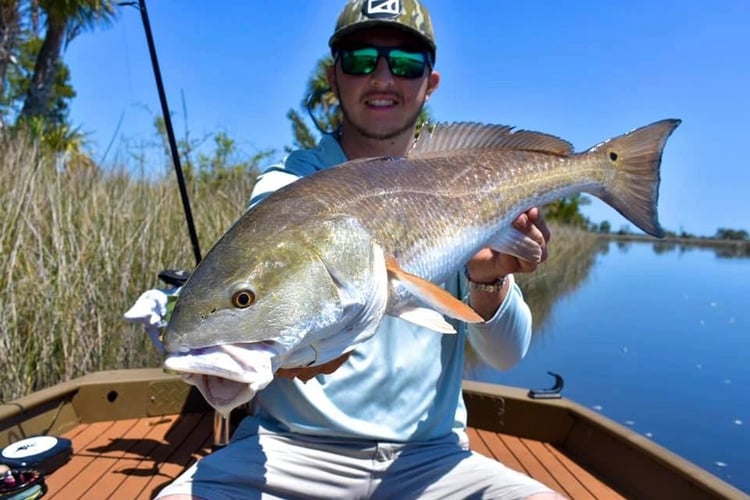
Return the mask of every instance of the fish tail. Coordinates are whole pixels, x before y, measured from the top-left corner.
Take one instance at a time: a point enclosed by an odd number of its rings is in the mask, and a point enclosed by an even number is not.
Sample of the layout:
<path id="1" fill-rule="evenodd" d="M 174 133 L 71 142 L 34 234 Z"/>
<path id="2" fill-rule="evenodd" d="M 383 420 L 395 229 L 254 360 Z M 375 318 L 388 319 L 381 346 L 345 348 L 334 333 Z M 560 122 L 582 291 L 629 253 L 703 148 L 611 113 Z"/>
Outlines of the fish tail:
<path id="1" fill-rule="evenodd" d="M 660 167 L 663 149 L 668 138 L 681 121 L 677 119 L 667 119 L 643 127 L 595 146 L 588 152 L 598 154 L 604 154 L 609 165 L 608 172 L 612 172 L 601 191 L 595 194 L 645 232 L 656 237 L 664 237 L 664 231 L 659 222 L 657 209 L 660 178 Z"/>

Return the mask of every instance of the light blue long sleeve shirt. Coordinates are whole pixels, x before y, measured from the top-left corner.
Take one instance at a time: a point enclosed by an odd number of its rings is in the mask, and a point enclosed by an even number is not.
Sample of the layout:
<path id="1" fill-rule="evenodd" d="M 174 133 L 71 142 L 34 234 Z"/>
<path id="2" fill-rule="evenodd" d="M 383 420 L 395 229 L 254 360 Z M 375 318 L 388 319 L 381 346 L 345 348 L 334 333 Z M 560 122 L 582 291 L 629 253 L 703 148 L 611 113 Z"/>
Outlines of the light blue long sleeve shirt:
<path id="1" fill-rule="evenodd" d="M 525 355 L 531 339 L 531 314 L 517 285 L 512 280 L 510 290 L 492 320 L 478 325 L 455 324 L 458 335 L 442 335 L 397 318 L 387 316 L 373 337 L 355 347 L 347 361 L 331 375 L 319 375 L 305 383 L 297 379 L 277 378 L 254 398 L 253 407 L 256 416 L 265 427 L 281 432 L 387 442 L 425 442 L 455 433 L 460 442 L 465 443 L 466 412 L 461 392 L 464 364 L 465 342 L 470 342 L 484 361 L 497 368 L 509 369 Z M 294 151 L 280 164 L 271 166 L 259 178 L 251 195 L 251 207 L 272 192 L 299 178 L 344 162 L 348 160 L 336 139 L 326 134 L 316 149 Z M 456 296 L 463 298 L 467 296 L 464 279 L 457 273 L 444 287 Z"/>

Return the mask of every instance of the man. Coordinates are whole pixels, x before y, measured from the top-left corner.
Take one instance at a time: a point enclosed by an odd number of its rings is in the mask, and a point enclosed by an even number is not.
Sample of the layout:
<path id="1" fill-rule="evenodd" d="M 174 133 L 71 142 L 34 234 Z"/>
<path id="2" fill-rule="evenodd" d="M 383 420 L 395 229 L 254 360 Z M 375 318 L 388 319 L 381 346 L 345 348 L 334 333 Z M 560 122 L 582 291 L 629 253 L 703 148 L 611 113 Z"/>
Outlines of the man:
<path id="1" fill-rule="evenodd" d="M 496 462 L 469 451 L 465 432 L 466 414 L 461 394 L 465 340 L 469 341 L 488 363 L 507 370 L 524 356 L 530 340 L 532 318 L 511 273 L 533 271 L 537 265 L 484 248 L 466 265 L 466 277 L 457 277 L 445 286 L 459 297 L 467 295 L 471 306 L 488 321 L 482 324 L 459 328 L 459 335 L 441 335 L 388 316 L 375 335 L 348 354 L 323 366 L 279 371 L 277 379 L 254 398 L 252 415 L 244 419 L 229 445 L 198 462 L 160 494 L 211 498 L 465 498 L 561 498 L 547 487 Z M 413 142 L 419 111 L 439 85 L 440 75 L 433 70 L 436 48 L 429 12 L 415 0 L 389 1 L 355 0 L 344 7 L 329 43 L 336 62 L 326 75 L 341 104 L 343 123 L 337 134 L 324 137 L 316 149 L 291 153 L 283 164 L 265 171 L 256 184 L 250 205 L 260 202 L 265 195 L 303 176 L 358 157 L 404 156 Z M 513 224 L 545 249 L 549 234 L 536 208 L 521 215 Z"/>

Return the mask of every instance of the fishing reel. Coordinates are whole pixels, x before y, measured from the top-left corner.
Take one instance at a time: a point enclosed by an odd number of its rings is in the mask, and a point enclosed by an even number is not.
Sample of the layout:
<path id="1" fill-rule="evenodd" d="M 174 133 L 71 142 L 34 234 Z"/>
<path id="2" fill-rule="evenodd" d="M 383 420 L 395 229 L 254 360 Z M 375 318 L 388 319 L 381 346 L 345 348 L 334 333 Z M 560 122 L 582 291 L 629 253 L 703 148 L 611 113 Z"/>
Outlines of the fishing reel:
<path id="1" fill-rule="evenodd" d="M 66 438 L 44 435 L 37 435 L 20 440 L 7 446 L 0 451 L 0 464 L 4 464 L 11 469 L 28 470 L 35 470 L 44 475 L 48 475 L 66 463 L 72 455 L 72 442 Z"/>

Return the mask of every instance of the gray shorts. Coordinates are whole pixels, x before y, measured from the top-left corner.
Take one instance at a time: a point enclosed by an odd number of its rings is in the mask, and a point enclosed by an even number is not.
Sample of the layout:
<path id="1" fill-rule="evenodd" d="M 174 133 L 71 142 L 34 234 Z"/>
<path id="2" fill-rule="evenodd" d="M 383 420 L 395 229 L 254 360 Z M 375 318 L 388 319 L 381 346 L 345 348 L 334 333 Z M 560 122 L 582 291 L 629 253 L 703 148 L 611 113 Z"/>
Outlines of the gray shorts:
<path id="1" fill-rule="evenodd" d="M 536 493 L 551 492 L 548 487 L 493 460 L 472 452 L 460 444 L 455 436 L 427 444 L 398 444 L 309 437 L 274 433 L 259 427 L 253 418 L 245 418 L 229 445 L 200 460 L 159 493 L 158 498 L 173 494 L 189 494 L 207 499 L 304 498 L 336 499 L 377 498 L 478 498 L 517 499 Z"/>

